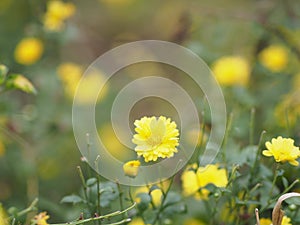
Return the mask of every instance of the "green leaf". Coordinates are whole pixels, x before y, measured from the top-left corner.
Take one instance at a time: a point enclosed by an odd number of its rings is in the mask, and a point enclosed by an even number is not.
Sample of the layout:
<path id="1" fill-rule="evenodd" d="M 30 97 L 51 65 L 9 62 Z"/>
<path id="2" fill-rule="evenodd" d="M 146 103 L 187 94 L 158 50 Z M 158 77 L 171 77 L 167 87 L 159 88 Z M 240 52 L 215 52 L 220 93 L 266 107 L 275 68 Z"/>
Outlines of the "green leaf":
<path id="1" fill-rule="evenodd" d="M 86 181 L 86 185 L 89 187 L 90 187 L 97 183 L 97 179 L 95 178 L 90 178 Z"/>
<path id="2" fill-rule="evenodd" d="M 169 192 L 167 196 L 165 201 L 164 206 L 167 207 L 171 205 L 173 205 L 179 203 L 182 199 L 181 195 L 175 192 Z"/>
<path id="3" fill-rule="evenodd" d="M 101 182 L 100 185 L 100 193 L 101 199 L 100 203 L 101 207 L 106 207 L 110 206 L 111 202 L 119 197 L 119 194 L 118 189 L 116 184 L 112 182 Z"/>
<path id="4" fill-rule="evenodd" d="M 6 88 L 11 89 L 17 89 L 27 93 L 34 94 L 38 93 L 37 92 L 35 88 L 31 82 L 24 76 L 20 74 L 10 74 L 10 75 L 7 80 L 6 84 Z"/>
<path id="5" fill-rule="evenodd" d="M 144 211 L 149 207 L 151 200 L 151 196 L 149 194 L 145 193 L 139 193 L 138 195 L 137 193 L 137 198 L 139 198 L 139 202 L 138 202 L 137 206 L 140 211 Z"/>
<path id="6" fill-rule="evenodd" d="M 68 203 L 77 204 L 83 202 L 83 200 L 80 196 L 74 195 L 71 195 L 67 196 L 63 197 L 63 198 L 60 203 Z"/>

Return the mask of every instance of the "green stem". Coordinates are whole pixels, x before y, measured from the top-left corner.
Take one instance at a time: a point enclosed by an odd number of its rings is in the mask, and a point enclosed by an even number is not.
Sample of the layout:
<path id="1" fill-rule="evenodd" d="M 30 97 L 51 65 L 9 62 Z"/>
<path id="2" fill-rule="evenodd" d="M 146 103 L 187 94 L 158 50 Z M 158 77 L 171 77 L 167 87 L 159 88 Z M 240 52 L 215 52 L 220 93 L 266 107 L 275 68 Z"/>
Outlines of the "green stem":
<path id="1" fill-rule="evenodd" d="M 226 156 L 225 151 L 226 153 L 225 149 L 227 145 L 229 134 L 232 126 L 233 118 L 233 114 L 234 116 L 233 112 L 231 112 L 229 117 L 227 125 L 225 134 L 223 143 L 222 147 L 223 151 L 222 150 L 223 154 L 222 152 L 223 160 L 223 162 L 226 163 Z"/>
<path id="2" fill-rule="evenodd" d="M 254 143 L 254 131 L 255 115 L 255 108 L 252 108 L 251 111 L 250 119 L 249 130 L 249 141 L 250 145 L 253 145 Z"/>
<path id="3" fill-rule="evenodd" d="M 120 209 L 123 210 L 124 208 L 123 201 L 122 196 L 123 198 L 123 191 L 122 191 L 120 183 L 117 181 L 116 182 L 119 194 L 119 199 Z M 124 220 L 124 216 L 123 214 L 123 218 Z"/>
<path id="4" fill-rule="evenodd" d="M 87 187 L 84 176 L 82 170 L 80 166 L 77 166 L 77 169 L 82 183 L 83 187 L 84 190 L 83 190 L 86 203 L 87 206 L 91 214 L 92 214 L 92 211 L 90 206 L 89 203 L 87 188 Z"/>
<path id="5" fill-rule="evenodd" d="M 30 203 L 29 207 L 21 211 L 16 214 L 16 217 L 19 217 L 25 215 L 30 212 L 36 209 L 35 205 L 36 206 L 38 202 L 38 198 L 35 198 L 31 204 Z M 15 216 L 10 216 L 9 219 L 11 219 Z"/>
<path id="6" fill-rule="evenodd" d="M 100 194 L 100 178 L 99 171 L 98 160 L 100 159 L 100 155 L 98 155 L 95 161 L 96 174 L 97 184 L 97 212 L 100 216 L 101 214 L 101 207 L 100 202 L 101 201 Z M 101 220 L 99 220 L 99 224 L 101 224 Z"/>
<path id="7" fill-rule="evenodd" d="M 66 223 L 50 224 L 48 225 L 77 225 L 87 223 L 93 221 L 101 220 L 103 219 L 107 219 L 111 217 L 123 214 L 134 208 L 136 205 L 136 203 L 135 203 L 126 209 L 122 211 L 118 211 L 108 214 L 101 216 L 96 217 L 92 217 L 87 219 L 76 221 Z M 114 223 L 110 223 L 110 225 L 116 224 L 120 224 L 131 221 L 128 218 L 121 221 Z"/>

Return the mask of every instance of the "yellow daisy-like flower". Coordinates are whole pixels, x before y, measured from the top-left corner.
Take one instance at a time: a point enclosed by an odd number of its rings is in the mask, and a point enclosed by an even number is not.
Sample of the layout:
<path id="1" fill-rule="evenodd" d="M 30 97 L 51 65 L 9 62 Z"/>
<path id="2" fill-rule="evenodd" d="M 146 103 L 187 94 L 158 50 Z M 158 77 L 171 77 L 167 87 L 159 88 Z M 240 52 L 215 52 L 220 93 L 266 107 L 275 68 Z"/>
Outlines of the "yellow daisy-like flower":
<path id="1" fill-rule="evenodd" d="M 281 225 L 292 225 L 291 220 L 289 217 L 285 216 L 284 216 L 282 220 L 282 221 Z"/>
<path id="2" fill-rule="evenodd" d="M 57 0 L 52 0 L 48 2 L 47 7 L 47 11 L 44 17 L 44 26 L 46 30 L 53 31 L 59 31 L 63 28 L 64 24 L 64 20 L 65 20 L 70 17 L 74 14 L 76 9 L 74 4 L 70 3 L 64 3 L 63 1 Z"/>
<path id="3" fill-rule="evenodd" d="M 247 60 L 241 57 L 237 56 L 227 56 L 221 58 L 214 62 L 212 66 L 212 70 L 218 82 L 222 85 L 226 86 L 239 85 L 244 86 L 248 83 L 250 75 L 250 68 L 249 64 Z"/>
<path id="4" fill-rule="evenodd" d="M 0 225 L 8 225 L 9 223 L 9 221 L 6 213 L 3 207 L 2 206 L 1 202 L 0 205 Z"/>
<path id="5" fill-rule="evenodd" d="M 139 203 L 140 201 L 139 197 L 138 196 L 139 193 L 150 193 L 151 199 L 155 207 L 156 207 L 160 206 L 162 199 L 163 193 L 161 189 L 155 189 L 150 192 L 150 190 L 148 187 L 144 186 L 137 189 L 134 194 L 135 202 Z"/>
<path id="6" fill-rule="evenodd" d="M 279 72 L 283 70 L 287 65 L 288 61 L 288 52 L 286 48 L 282 46 L 278 45 L 272 45 L 261 51 L 261 52 L 259 55 L 259 59 L 263 66 L 273 72 Z"/>
<path id="7" fill-rule="evenodd" d="M 145 224 L 142 218 L 138 217 L 139 218 L 135 218 L 129 223 L 127 224 L 129 225 L 145 225 Z"/>
<path id="8" fill-rule="evenodd" d="M 15 60 L 19 63 L 25 65 L 31 65 L 37 62 L 41 57 L 43 53 L 44 49 L 42 41 L 36 38 L 25 38 L 21 40 L 16 47 L 14 54 Z"/>
<path id="9" fill-rule="evenodd" d="M 187 168 L 183 173 L 181 179 L 182 180 L 183 194 L 186 196 L 195 195 L 196 198 L 207 198 L 209 191 L 203 187 L 207 186 L 205 185 L 211 184 L 215 185 L 217 187 L 226 187 L 228 183 L 227 173 L 225 169 L 219 168 L 219 166 L 217 165 L 210 164 L 204 167 L 199 167 L 196 171 L 195 168 L 195 164 L 188 167 Z M 200 188 L 201 192 L 199 193 Z"/>
<path id="10" fill-rule="evenodd" d="M 272 221 L 270 219 L 266 218 L 262 218 L 258 221 L 260 221 L 260 225 L 272 225 Z M 286 216 L 284 216 L 282 220 L 281 225 L 292 225 L 291 220 L 291 219 Z"/>
<path id="11" fill-rule="evenodd" d="M 271 141 L 272 142 L 266 142 L 265 144 L 267 148 L 268 149 L 263 151 L 263 155 L 269 157 L 273 156 L 276 162 L 288 162 L 292 165 L 297 166 L 299 165 L 299 162 L 295 160 L 300 156 L 300 154 L 299 147 L 294 146 L 294 140 L 290 138 L 283 138 L 280 136 L 275 139 L 274 137 Z"/>
<path id="12" fill-rule="evenodd" d="M 39 213 L 39 214 L 35 216 L 33 220 L 34 224 L 39 225 L 48 225 L 47 221 L 50 217 L 51 216 L 47 215 L 47 212 L 43 212 Z"/>
<path id="13" fill-rule="evenodd" d="M 145 161 L 146 162 L 153 161 L 157 161 L 158 158 L 169 158 L 173 156 L 177 151 L 177 147 L 179 144 L 179 132 L 176 123 L 172 121 L 168 118 L 161 116 L 157 118 L 153 116 L 151 117 L 144 117 L 134 122 L 136 134 L 133 136 L 132 142 L 137 145 L 135 148 L 138 156 L 143 156 Z"/>
<path id="14" fill-rule="evenodd" d="M 140 161 L 136 160 L 134 160 L 126 162 L 123 166 L 123 170 L 125 174 L 125 175 L 133 178 L 137 176 L 140 165 Z"/>

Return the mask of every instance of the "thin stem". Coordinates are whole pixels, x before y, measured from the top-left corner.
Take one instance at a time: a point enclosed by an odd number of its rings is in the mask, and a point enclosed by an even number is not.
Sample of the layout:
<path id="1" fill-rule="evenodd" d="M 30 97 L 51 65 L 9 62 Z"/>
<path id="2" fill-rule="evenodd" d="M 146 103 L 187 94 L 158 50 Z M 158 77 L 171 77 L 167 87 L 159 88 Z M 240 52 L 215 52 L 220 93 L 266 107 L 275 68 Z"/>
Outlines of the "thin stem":
<path id="1" fill-rule="evenodd" d="M 30 207 L 28 207 L 25 209 L 21 211 L 16 214 L 16 217 L 19 217 L 25 215 L 30 212 L 36 209 L 36 206 L 38 202 L 38 198 L 35 198 L 29 206 Z M 9 219 L 12 219 L 13 217 L 14 216 L 10 216 Z"/>
<path id="2" fill-rule="evenodd" d="M 249 141 L 250 145 L 253 145 L 254 143 L 254 131 L 255 115 L 255 108 L 252 108 L 251 111 L 250 119 L 249 130 Z"/>
<path id="3" fill-rule="evenodd" d="M 101 202 L 100 195 L 100 178 L 99 171 L 98 160 L 100 159 L 100 155 L 98 155 L 95 161 L 96 174 L 97 184 L 97 212 L 100 216 L 101 215 L 101 211 L 100 200 Z M 98 224 L 101 224 L 101 220 L 97 221 L 100 223 Z"/>
<path id="4" fill-rule="evenodd" d="M 275 187 L 276 182 L 278 177 L 278 173 L 279 165 L 278 162 L 276 165 L 274 178 L 273 179 L 271 188 L 269 193 L 269 197 L 271 198 L 273 193 L 273 191 Z"/>
<path id="5" fill-rule="evenodd" d="M 88 194 L 87 191 L 87 187 L 84 176 L 82 170 L 80 166 L 77 166 L 77 169 L 82 183 L 83 187 L 84 190 L 83 190 L 86 203 L 87 206 L 91 214 L 92 214 L 92 212 L 91 208 L 89 204 Z"/>
<path id="6" fill-rule="evenodd" d="M 223 151 L 222 157 L 223 155 L 223 162 L 226 163 L 226 156 L 225 152 L 227 151 L 223 150 L 226 148 L 228 140 L 229 134 L 232 126 L 233 118 L 233 114 L 234 116 L 233 112 L 231 112 L 229 117 L 227 125 L 225 134 L 223 143 L 222 147 L 223 149 L 222 153 Z"/>
<path id="7" fill-rule="evenodd" d="M 120 183 L 117 181 L 116 182 L 119 194 L 119 200 L 120 208 L 122 211 L 124 207 L 123 202 L 123 198 L 122 200 L 123 195 L 123 191 L 122 191 Z M 123 218 L 124 220 L 124 216 L 123 214 Z"/>
<path id="8" fill-rule="evenodd" d="M 259 212 L 257 208 L 255 210 L 256 221 L 256 225 L 260 225 L 259 216 Z"/>
<path id="9" fill-rule="evenodd" d="M 87 219 L 76 221 L 66 223 L 50 224 L 48 225 L 77 225 L 87 223 L 93 221 L 95 221 L 109 218 L 115 216 L 123 214 L 129 211 L 135 207 L 136 205 L 136 203 L 135 203 L 126 209 L 122 211 L 116 211 L 112 213 L 101 216 L 96 217 L 92 217 Z M 114 223 L 110 223 L 110 225 L 116 224 L 120 224 L 131 221 L 129 220 L 131 219 L 124 219 L 124 220 Z"/>

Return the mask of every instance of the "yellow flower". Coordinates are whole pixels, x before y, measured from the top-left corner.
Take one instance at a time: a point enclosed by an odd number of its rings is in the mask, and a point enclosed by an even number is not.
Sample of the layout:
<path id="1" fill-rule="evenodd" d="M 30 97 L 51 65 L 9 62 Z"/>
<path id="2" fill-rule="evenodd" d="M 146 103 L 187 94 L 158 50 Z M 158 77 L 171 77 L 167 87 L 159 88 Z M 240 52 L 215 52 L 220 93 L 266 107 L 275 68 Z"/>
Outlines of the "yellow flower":
<path id="1" fill-rule="evenodd" d="M 198 220 L 193 218 L 188 218 L 190 219 L 185 220 L 183 224 L 184 225 L 204 225 L 206 224 Z"/>
<path id="2" fill-rule="evenodd" d="M 133 178 L 137 176 L 140 165 L 140 161 L 136 160 L 134 160 L 126 162 L 123 166 L 123 170 L 125 174 L 125 175 Z"/>
<path id="3" fill-rule="evenodd" d="M 178 140 L 179 132 L 177 128 L 176 122 L 171 122 L 171 119 L 161 116 L 157 119 L 157 118 L 153 116 L 151 117 L 144 117 L 134 122 L 136 134 L 133 136 L 132 142 L 137 145 L 135 148 L 138 156 L 143 156 L 145 161 L 146 162 L 153 161 L 157 161 L 158 158 L 169 158 L 173 156 L 177 152 Z"/>
<path id="4" fill-rule="evenodd" d="M 285 47 L 278 45 L 272 45 L 261 51 L 261 52 L 259 55 L 259 59 L 263 66 L 273 72 L 279 72 L 283 70 L 287 65 L 288 61 L 288 52 Z"/>
<path id="5" fill-rule="evenodd" d="M 47 30 L 52 31 L 59 31 L 63 28 L 64 24 L 64 20 L 65 20 L 70 17 L 74 14 L 76 9 L 73 3 L 65 3 L 59 0 L 50 0 L 47 5 L 47 9 L 46 13 L 44 17 L 44 26 Z"/>
<path id="6" fill-rule="evenodd" d="M 108 87 L 106 84 L 102 89 L 98 96 L 99 89 L 99 85 L 104 83 L 104 79 L 103 75 L 100 71 L 96 70 L 91 70 L 89 74 L 86 75 L 85 79 L 81 81 L 81 78 L 84 72 L 81 66 L 74 63 L 63 63 L 57 68 L 57 72 L 64 85 L 65 93 L 69 98 L 73 98 L 77 90 L 77 86 L 80 82 L 81 87 L 76 99 L 76 103 L 82 104 L 86 104 L 93 103 L 94 96 L 98 95 L 97 100 L 98 102 L 103 99 L 106 95 L 108 91 Z"/>
<path id="7" fill-rule="evenodd" d="M 196 198 L 202 198 L 206 199 L 209 193 L 209 191 L 203 187 L 207 186 L 205 185 L 211 184 L 215 185 L 217 187 L 226 187 L 228 183 L 227 173 L 225 169 L 221 169 L 216 165 L 210 164 L 204 167 L 200 167 L 195 171 L 196 170 L 190 168 L 195 168 L 195 165 L 189 166 L 183 173 L 181 179 L 182 180 L 183 194 L 186 196 L 195 195 Z M 198 192 L 200 189 L 200 193 Z"/>
<path id="8" fill-rule="evenodd" d="M 150 192 L 151 199 L 155 207 L 161 206 L 160 205 L 162 200 L 162 196 L 163 194 L 161 189 L 155 189 Z M 140 200 L 138 196 L 139 193 L 145 193 L 149 194 L 150 190 L 148 187 L 144 186 L 137 189 L 134 193 L 134 198 L 137 203 L 139 203 Z"/>
<path id="9" fill-rule="evenodd" d="M 283 138 L 280 136 L 275 139 L 274 137 L 271 141 L 272 142 L 266 142 L 265 144 L 267 148 L 268 149 L 263 151 L 263 155 L 267 156 L 268 157 L 273 156 L 276 162 L 288 162 L 292 165 L 297 166 L 300 164 L 296 160 L 300 155 L 299 147 L 294 146 L 294 140 L 290 138 Z"/>
<path id="10" fill-rule="evenodd" d="M 260 221 L 260 225 L 272 225 L 272 221 L 270 219 L 264 218 L 262 218 L 258 221 Z M 284 216 L 282 220 L 281 225 L 292 225 L 291 220 L 291 219 L 286 216 Z"/>
<path id="11" fill-rule="evenodd" d="M 0 139 L 0 157 L 2 157 L 5 153 L 5 147 L 2 141 Z"/>
<path id="12" fill-rule="evenodd" d="M 44 50 L 43 44 L 40 39 L 34 38 L 24 38 L 17 45 L 14 53 L 15 59 L 18 63 L 25 65 L 31 65 L 35 63 L 40 59 L 42 55 Z"/>
<path id="13" fill-rule="evenodd" d="M 274 114 L 279 125 L 282 126 L 294 126 L 296 123 L 300 115 L 300 92 L 298 91 L 294 91 L 294 92 L 287 94 L 289 95 L 284 96 L 283 100 L 275 107 Z"/>
<path id="14" fill-rule="evenodd" d="M 259 220 L 260 224 L 261 225 L 271 225 L 272 223 L 272 221 L 270 219 L 266 218 L 262 218 Z"/>
<path id="15" fill-rule="evenodd" d="M 8 218 L 4 209 L 2 206 L 1 202 L 0 204 L 0 225 L 8 225 L 9 223 Z"/>
<path id="16" fill-rule="evenodd" d="M 250 75 L 250 68 L 249 64 L 244 58 L 237 56 L 227 56 L 219 59 L 215 62 L 214 62 L 212 66 L 212 70 L 218 82 L 222 85 L 227 86 L 236 85 L 240 85 L 244 86 L 248 83 Z"/>
<path id="17" fill-rule="evenodd" d="M 286 216 L 284 216 L 282 220 L 282 221 L 281 225 L 292 225 L 291 220 L 291 219 Z"/>
<path id="18" fill-rule="evenodd" d="M 27 93 L 36 93 L 36 90 L 32 84 L 27 78 L 22 75 L 16 75 L 12 80 L 12 86 Z"/>
<path id="19" fill-rule="evenodd" d="M 129 223 L 127 224 L 129 225 L 145 225 L 145 224 L 142 218 L 135 218 Z"/>
<path id="20" fill-rule="evenodd" d="M 34 224 L 39 225 L 48 225 L 47 221 L 50 217 L 51 216 L 47 215 L 47 212 L 43 212 L 39 213 L 39 214 L 35 216 L 33 220 Z"/>

